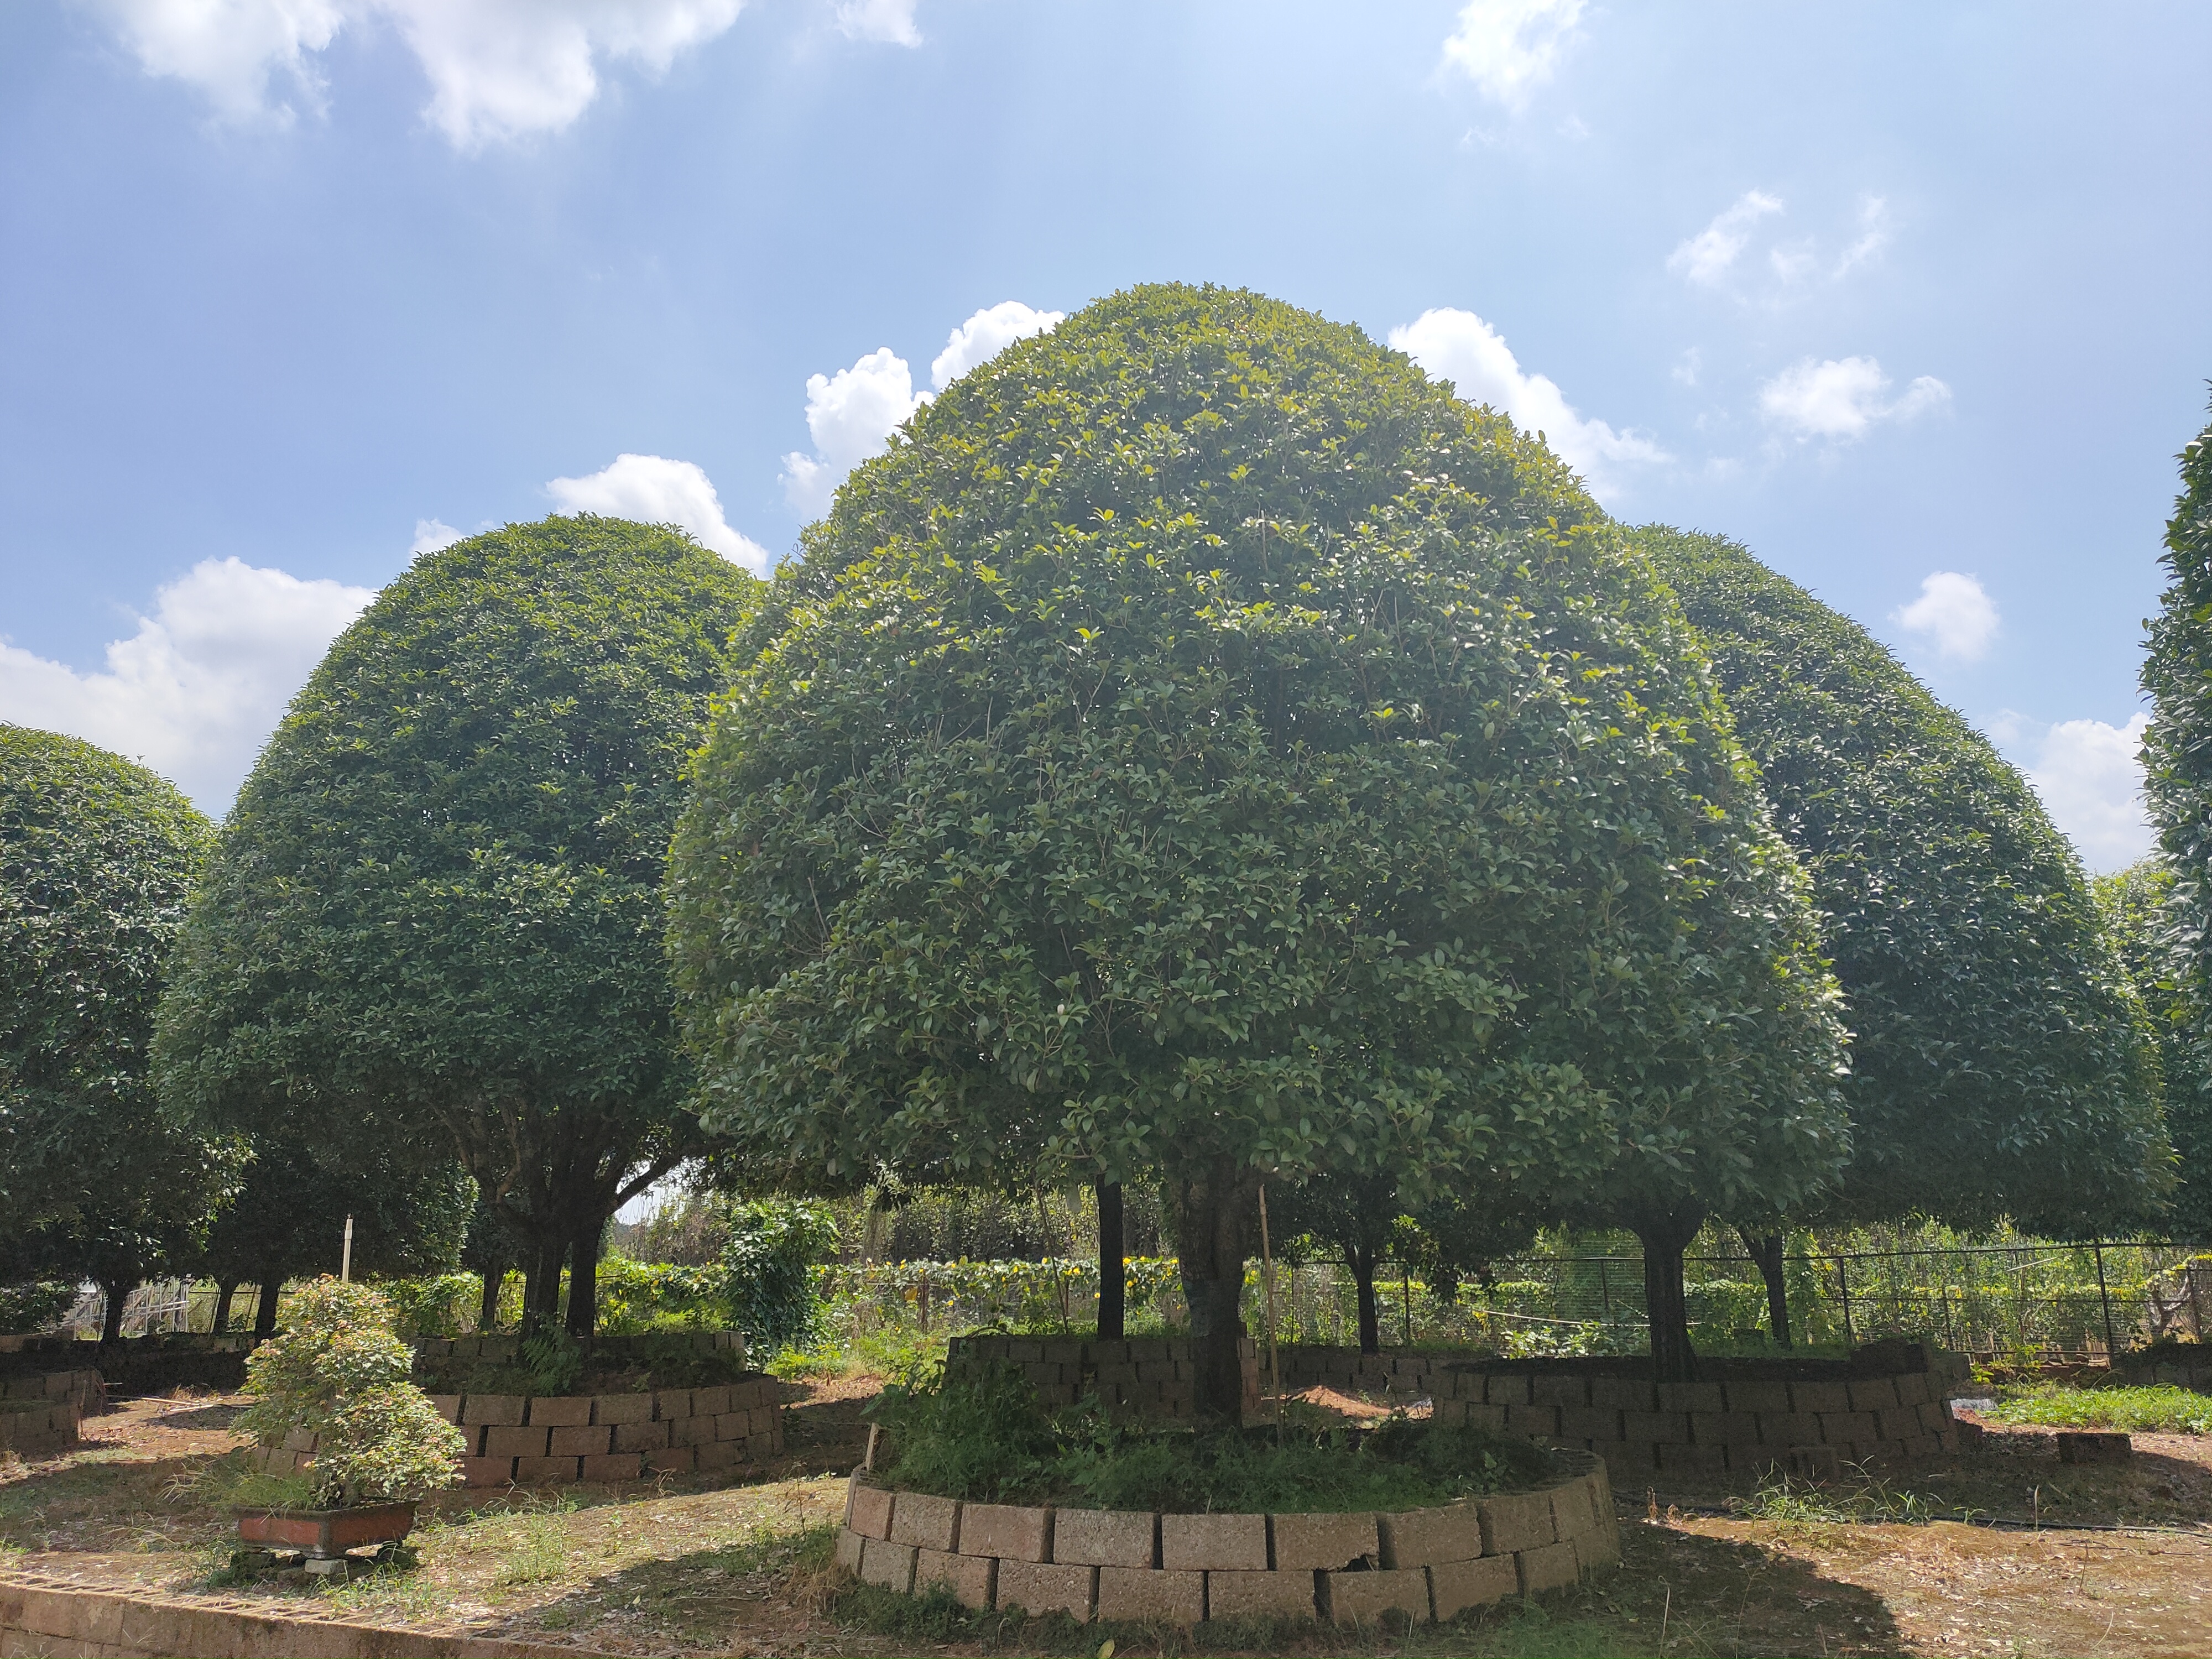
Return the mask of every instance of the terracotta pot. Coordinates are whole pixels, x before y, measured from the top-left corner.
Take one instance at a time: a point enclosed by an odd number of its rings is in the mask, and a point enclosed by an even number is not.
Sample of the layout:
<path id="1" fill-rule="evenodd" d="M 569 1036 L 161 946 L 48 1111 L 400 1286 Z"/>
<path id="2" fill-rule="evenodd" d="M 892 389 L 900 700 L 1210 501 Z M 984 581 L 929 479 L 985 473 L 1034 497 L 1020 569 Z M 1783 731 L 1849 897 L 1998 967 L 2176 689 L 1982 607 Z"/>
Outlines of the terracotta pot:
<path id="1" fill-rule="evenodd" d="M 355 1505 L 329 1510 L 246 1509 L 236 1512 L 240 1537 L 247 1544 L 301 1551 L 313 1558 L 332 1558 L 356 1547 L 402 1540 L 410 1530 L 416 1507 L 413 1502 Z"/>

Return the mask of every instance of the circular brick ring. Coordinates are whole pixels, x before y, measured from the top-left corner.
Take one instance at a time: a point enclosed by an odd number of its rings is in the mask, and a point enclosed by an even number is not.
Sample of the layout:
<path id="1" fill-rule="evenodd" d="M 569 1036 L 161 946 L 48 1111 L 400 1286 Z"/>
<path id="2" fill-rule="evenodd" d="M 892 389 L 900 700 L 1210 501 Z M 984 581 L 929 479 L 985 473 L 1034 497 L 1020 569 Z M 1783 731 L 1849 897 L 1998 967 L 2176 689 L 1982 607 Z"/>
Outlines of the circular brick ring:
<path id="1" fill-rule="evenodd" d="M 1076 1619 L 1193 1624 L 1216 1619 L 1317 1619 L 1346 1626 L 1397 1613 L 1416 1622 L 1449 1619 L 1464 1609 L 1569 1585 L 1620 1560 L 1619 1528 L 1603 1461 L 1588 1452 L 1559 1451 L 1567 1475 L 1544 1488 L 1399 1513 L 1294 1514 L 1168 1514 L 978 1504 L 884 1488 L 864 1469 L 852 1475 L 836 1559 L 866 1582 L 910 1595 L 941 1589 L 970 1608 L 1066 1613 Z"/>

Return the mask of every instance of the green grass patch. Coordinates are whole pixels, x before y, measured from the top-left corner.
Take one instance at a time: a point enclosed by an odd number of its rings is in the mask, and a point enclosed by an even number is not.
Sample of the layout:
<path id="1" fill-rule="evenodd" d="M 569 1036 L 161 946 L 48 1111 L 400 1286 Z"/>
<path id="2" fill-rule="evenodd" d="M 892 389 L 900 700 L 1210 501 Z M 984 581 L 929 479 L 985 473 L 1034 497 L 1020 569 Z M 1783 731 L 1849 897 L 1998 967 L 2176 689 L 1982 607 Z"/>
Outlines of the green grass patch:
<path id="1" fill-rule="evenodd" d="M 2212 1434 L 2212 1396 L 2172 1386 L 2124 1387 L 2084 1389 L 2058 1384 L 2046 1384 L 2007 1390 L 1990 1416 L 2002 1422 L 2063 1428 L 2080 1428 L 2202 1435 Z"/>

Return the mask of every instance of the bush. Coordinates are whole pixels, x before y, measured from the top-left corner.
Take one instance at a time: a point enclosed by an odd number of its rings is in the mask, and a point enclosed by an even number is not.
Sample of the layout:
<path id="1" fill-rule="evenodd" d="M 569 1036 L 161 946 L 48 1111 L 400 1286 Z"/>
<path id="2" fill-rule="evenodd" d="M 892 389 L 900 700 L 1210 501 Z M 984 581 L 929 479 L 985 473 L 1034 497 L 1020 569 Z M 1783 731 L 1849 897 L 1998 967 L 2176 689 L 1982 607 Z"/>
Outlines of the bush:
<path id="1" fill-rule="evenodd" d="M 323 1277 L 305 1286 L 289 1304 L 287 1329 L 252 1352 L 246 1362 L 246 1389 L 258 1397 L 234 1425 L 264 1447 L 277 1447 L 293 1430 L 304 1429 L 319 1438 L 308 1474 L 313 1503 L 325 1506 L 411 1499 L 457 1481 L 464 1443 L 459 1431 L 441 1419 L 427 1395 L 410 1382 L 412 1352 L 392 1333 L 393 1312 L 386 1298 L 372 1289 Z"/>
<path id="2" fill-rule="evenodd" d="M 834 1219 L 825 1206 L 800 1200 L 773 1200 L 735 1204 L 731 1210 L 731 1233 L 720 1262 L 723 1293 L 733 1322 L 763 1359 L 789 1346 L 803 1346 L 817 1331 L 822 1309 L 814 1291 L 812 1269 L 835 1250 L 839 1238 Z"/>
<path id="3" fill-rule="evenodd" d="M 382 1280 L 377 1286 L 395 1310 L 396 1333 L 403 1338 L 447 1338 L 459 1336 L 471 1325 L 480 1304 L 482 1280 L 475 1274 L 457 1273 L 434 1276 Z"/>
<path id="4" fill-rule="evenodd" d="M 80 1292 L 76 1285 L 58 1282 L 35 1282 L 0 1287 L 0 1334 L 32 1333 L 41 1331 L 55 1324 L 74 1304 Z"/>

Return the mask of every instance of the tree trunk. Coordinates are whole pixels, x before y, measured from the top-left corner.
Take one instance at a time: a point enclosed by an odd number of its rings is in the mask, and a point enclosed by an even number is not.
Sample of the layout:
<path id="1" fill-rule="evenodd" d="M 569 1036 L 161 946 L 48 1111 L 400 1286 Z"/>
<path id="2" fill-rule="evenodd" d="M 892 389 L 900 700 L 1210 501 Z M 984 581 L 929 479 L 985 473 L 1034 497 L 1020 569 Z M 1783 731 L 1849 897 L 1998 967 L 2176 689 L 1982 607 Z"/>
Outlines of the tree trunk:
<path id="1" fill-rule="evenodd" d="M 218 1282 L 218 1299 L 214 1314 L 211 1334 L 217 1335 L 227 1334 L 232 1306 L 236 1285 L 232 1282 Z"/>
<path id="2" fill-rule="evenodd" d="M 573 1337 L 587 1340 L 592 1334 L 596 1318 L 596 1267 L 605 1235 L 605 1216 L 595 1214 L 588 1226 L 578 1229 L 571 1246 L 569 1291 L 567 1315 L 567 1329 Z"/>
<path id="3" fill-rule="evenodd" d="M 1123 1191 L 1120 1182 L 1097 1182 L 1097 1230 L 1099 1285 L 1096 1335 L 1103 1340 L 1120 1340 L 1125 1335 L 1126 1283 Z"/>
<path id="4" fill-rule="evenodd" d="M 540 1235 L 532 1241 L 535 1246 L 526 1273 L 522 1334 L 533 1335 L 558 1324 L 560 1317 L 561 1268 L 567 1252 L 567 1240 L 556 1235 L 550 1237 Z"/>
<path id="5" fill-rule="evenodd" d="M 105 1305 L 101 1340 L 105 1342 L 113 1342 L 120 1340 L 125 1306 L 131 1285 L 130 1281 L 112 1281 L 103 1285 Z"/>
<path id="6" fill-rule="evenodd" d="M 275 1334 L 279 1302 L 283 1282 L 282 1278 L 263 1281 L 258 1289 L 253 1336 L 258 1340 L 266 1340 Z"/>
<path id="7" fill-rule="evenodd" d="M 1702 1222 L 1702 1212 L 1663 1212 L 1640 1217 L 1634 1229 L 1642 1243 L 1646 1297 L 1655 1377 L 1661 1382 L 1696 1381 L 1698 1362 L 1689 1335 L 1685 1286 L 1684 1255 Z"/>
<path id="8" fill-rule="evenodd" d="M 1199 1176 L 1170 1182 L 1170 1196 L 1176 1212 L 1180 1268 L 1188 1306 L 1194 1374 L 1194 1413 L 1200 1424 L 1235 1425 L 1242 1422 L 1243 1389 L 1241 1303 L 1245 1265 L 1255 1231 L 1257 1176 L 1228 1158 L 1212 1159 Z"/>
<path id="9" fill-rule="evenodd" d="M 498 1317 L 500 1296 L 507 1272 L 505 1263 L 486 1267 L 483 1273 L 483 1289 L 477 1329 L 479 1333 L 489 1333 L 495 1329 Z"/>
<path id="10" fill-rule="evenodd" d="M 1766 1290 L 1770 1331 L 1776 1346 L 1785 1350 L 1793 1347 L 1784 1276 L 1784 1236 L 1780 1231 L 1760 1234 L 1741 1225 L 1736 1229 L 1749 1255 L 1759 1267 Z"/>
<path id="11" fill-rule="evenodd" d="M 1346 1247 L 1346 1261 L 1355 1279 L 1359 1350 L 1363 1354 L 1380 1353 L 1379 1320 L 1375 1289 L 1375 1277 L 1377 1262 L 1375 1250 L 1356 1247 Z"/>

